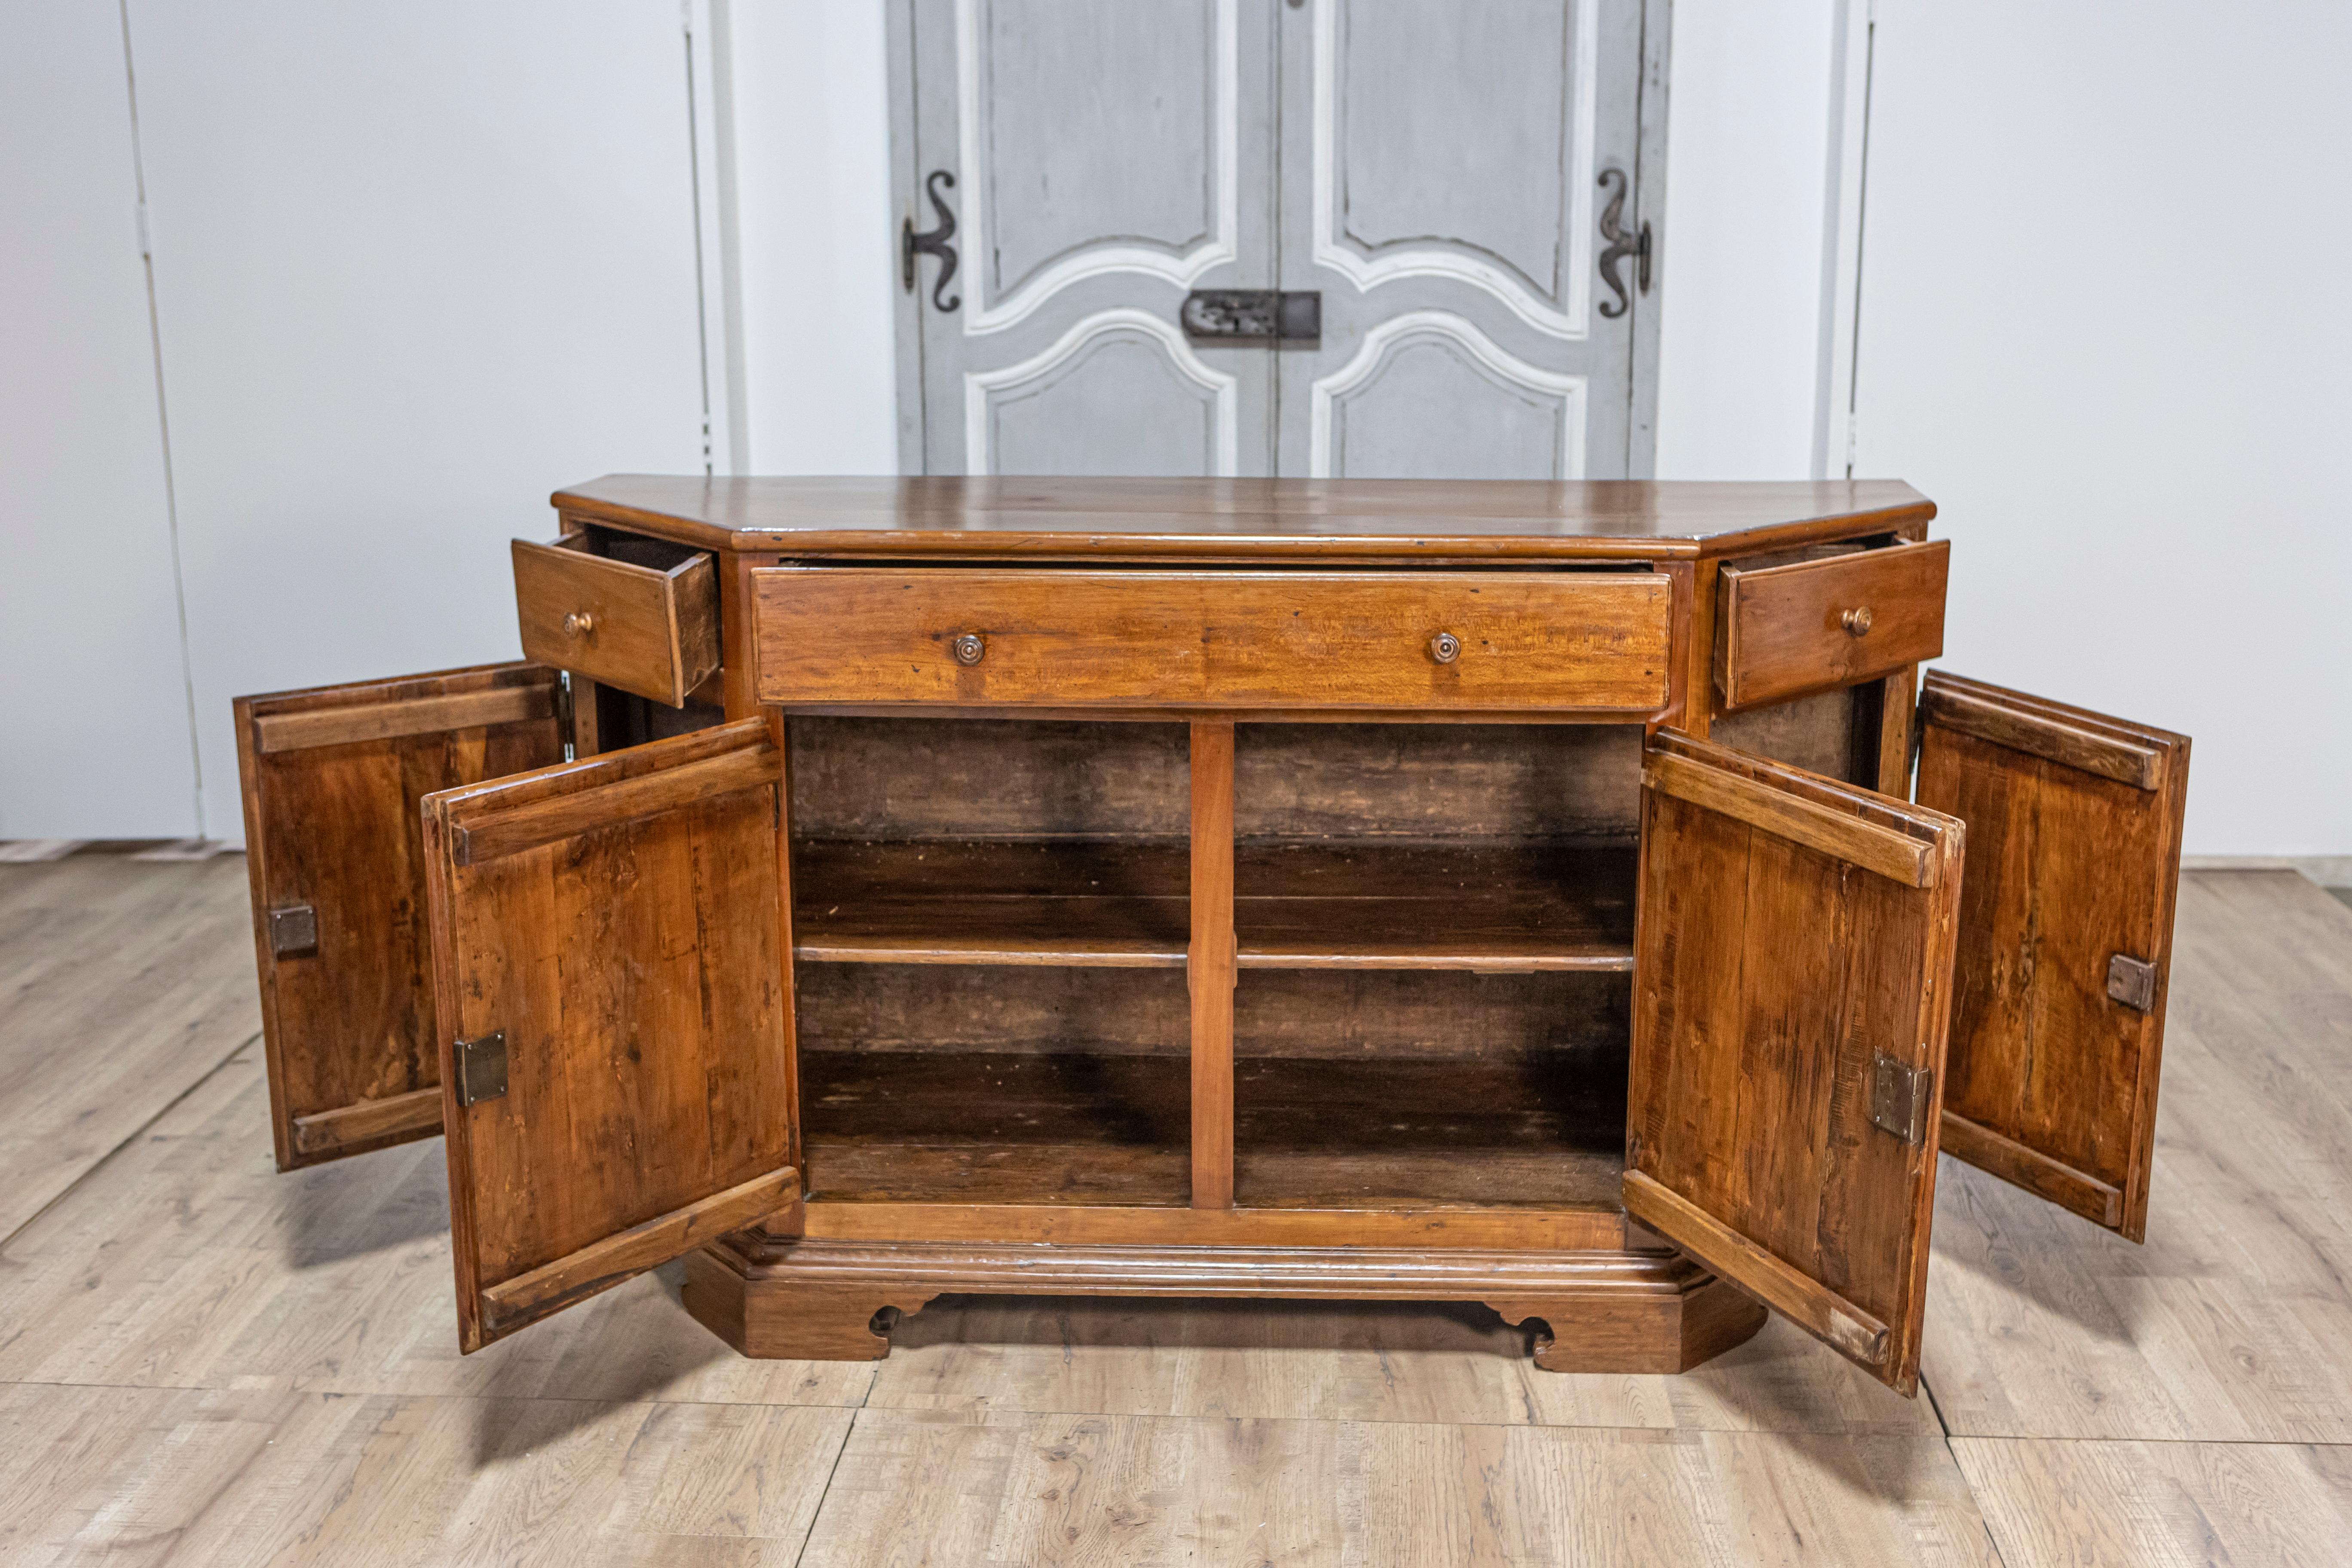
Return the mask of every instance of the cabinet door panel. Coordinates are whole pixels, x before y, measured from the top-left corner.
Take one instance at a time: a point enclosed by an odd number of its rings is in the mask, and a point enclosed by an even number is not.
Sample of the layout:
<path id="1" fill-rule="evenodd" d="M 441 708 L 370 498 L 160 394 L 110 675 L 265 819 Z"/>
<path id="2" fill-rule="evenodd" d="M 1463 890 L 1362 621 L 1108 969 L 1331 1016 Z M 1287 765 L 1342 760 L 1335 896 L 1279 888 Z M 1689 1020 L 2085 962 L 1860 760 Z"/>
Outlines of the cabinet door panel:
<path id="1" fill-rule="evenodd" d="M 545 766 L 562 758 L 556 672 L 525 663 L 239 699 L 235 707 L 275 1147 L 284 1171 L 438 1133 L 442 1121 L 427 976 L 420 802 L 427 793 Z"/>
<path id="2" fill-rule="evenodd" d="M 1936 1117 L 1959 883 L 1960 827 L 1950 820 L 1864 790 L 1669 732 L 1654 737 L 1645 757 L 1625 1202 L 1631 1215 L 1905 1394 L 1916 1389 L 1937 1148 Z"/>
<path id="3" fill-rule="evenodd" d="M 765 720 L 748 720 L 427 799 L 424 831 L 462 1347 L 467 1352 L 787 1205 L 798 1197 L 781 756 Z"/>
<path id="4" fill-rule="evenodd" d="M 1945 1150 L 2137 1241 L 2144 1239 L 2171 936 L 2189 752 L 2189 739 L 1937 671 L 1927 674 L 1919 710 L 1918 802 L 1969 825 L 1943 1135 Z"/>

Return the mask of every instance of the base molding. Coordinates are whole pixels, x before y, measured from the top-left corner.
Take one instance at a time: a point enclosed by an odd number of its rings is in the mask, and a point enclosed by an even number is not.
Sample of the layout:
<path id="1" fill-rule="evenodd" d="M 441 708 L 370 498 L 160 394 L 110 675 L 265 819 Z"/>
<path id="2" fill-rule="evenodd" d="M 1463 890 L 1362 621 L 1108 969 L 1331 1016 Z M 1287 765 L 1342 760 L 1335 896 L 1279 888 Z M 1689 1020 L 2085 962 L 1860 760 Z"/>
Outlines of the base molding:
<path id="1" fill-rule="evenodd" d="M 1144 1247 L 792 1240 L 745 1233 L 688 1257 L 685 1304 L 693 1316 L 744 1355 L 766 1359 L 858 1360 L 887 1356 L 893 1313 L 908 1314 L 947 1293 L 1479 1301 L 1517 1325 L 1537 1320 L 1535 1361 L 1549 1370 L 1622 1373 L 1683 1372 L 1746 1341 L 1763 1325 L 1765 1310 L 1686 1257 L 1673 1253 L 1613 1251 L 1525 1252 L 1363 1248 Z"/>

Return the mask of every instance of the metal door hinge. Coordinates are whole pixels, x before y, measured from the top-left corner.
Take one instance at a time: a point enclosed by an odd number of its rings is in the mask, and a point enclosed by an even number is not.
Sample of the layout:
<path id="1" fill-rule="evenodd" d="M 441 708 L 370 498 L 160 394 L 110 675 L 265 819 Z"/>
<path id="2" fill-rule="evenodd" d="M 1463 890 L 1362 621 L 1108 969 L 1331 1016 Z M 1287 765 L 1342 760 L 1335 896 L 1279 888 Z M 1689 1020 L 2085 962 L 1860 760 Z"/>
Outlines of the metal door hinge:
<path id="1" fill-rule="evenodd" d="M 1206 289 L 1189 292 L 1180 310 L 1180 321 L 1188 337 L 1228 342 L 1249 341 L 1315 342 L 1320 339 L 1320 291 L 1281 291 L 1267 289 Z"/>
<path id="2" fill-rule="evenodd" d="M 559 670 L 553 696 L 555 715 L 566 762 L 575 761 L 577 742 L 573 689 L 570 671 Z"/>
<path id="3" fill-rule="evenodd" d="M 273 955 L 278 958 L 315 953 L 318 944 L 318 930 L 315 908 L 308 903 L 270 909 L 267 913 L 268 935 Z"/>
<path id="4" fill-rule="evenodd" d="M 2111 955 L 2106 980 L 2106 994 L 2117 1003 L 2145 1013 L 2153 1010 L 2157 989 L 2157 970 L 2154 963 L 2121 953 Z"/>
<path id="5" fill-rule="evenodd" d="M 508 1089 L 508 1059 L 506 1037 L 502 1028 L 471 1039 L 458 1039 L 454 1051 L 457 1103 L 462 1107 L 506 1096 Z"/>
<path id="6" fill-rule="evenodd" d="M 1620 224 L 1628 193 L 1627 176 L 1622 169 L 1608 168 L 1599 174 L 1599 184 L 1612 194 L 1600 219 L 1600 233 L 1607 244 L 1597 260 L 1601 279 L 1617 296 L 1613 304 L 1603 300 L 1596 308 L 1602 318 L 1613 320 L 1625 315 L 1632 299 L 1618 268 L 1622 260 L 1631 258 L 1635 263 L 1635 287 L 1642 295 L 1649 293 L 1652 280 L 1652 235 L 1649 224 L 1644 220 L 1634 234 L 1626 232 Z"/>
<path id="7" fill-rule="evenodd" d="M 901 281 L 904 291 L 912 292 L 916 286 L 918 255 L 926 254 L 936 257 L 941 265 L 932 293 L 932 306 L 942 313 L 952 313 L 960 308 L 961 296 L 947 297 L 946 287 L 955 275 L 960 259 L 952 240 L 957 231 L 956 218 L 939 192 L 941 185 L 953 190 L 957 178 L 944 169 L 932 171 L 925 179 L 924 191 L 932 205 L 938 222 L 932 229 L 918 232 L 911 217 L 902 223 L 900 251 Z"/>
<path id="8" fill-rule="evenodd" d="M 1916 1148 L 1924 1143 L 1932 1073 L 1880 1052 L 1874 1057 L 1871 1124 Z"/>
<path id="9" fill-rule="evenodd" d="M 1923 696 L 1916 701 L 1911 715 L 1911 724 L 1904 777 L 1906 782 L 1906 797 L 1916 803 L 1918 771 L 1924 750 L 1924 733 L 1927 723 L 1927 705 Z"/>

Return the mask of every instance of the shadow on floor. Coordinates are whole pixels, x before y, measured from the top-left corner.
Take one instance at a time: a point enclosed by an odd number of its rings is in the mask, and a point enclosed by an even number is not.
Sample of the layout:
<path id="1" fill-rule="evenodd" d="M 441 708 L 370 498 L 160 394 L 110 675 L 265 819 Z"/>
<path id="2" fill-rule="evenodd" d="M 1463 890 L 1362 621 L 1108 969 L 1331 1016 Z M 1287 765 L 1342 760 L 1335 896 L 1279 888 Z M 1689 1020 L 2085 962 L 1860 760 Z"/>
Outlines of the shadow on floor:
<path id="1" fill-rule="evenodd" d="M 900 1321 L 891 1335 L 895 1351 L 960 1342 L 1076 1347 L 1485 1352 L 1518 1359 L 1530 1353 L 1529 1331 L 1505 1324 L 1493 1310 L 1477 1303 L 987 1296 L 941 1295 L 922 1311 Z"/>

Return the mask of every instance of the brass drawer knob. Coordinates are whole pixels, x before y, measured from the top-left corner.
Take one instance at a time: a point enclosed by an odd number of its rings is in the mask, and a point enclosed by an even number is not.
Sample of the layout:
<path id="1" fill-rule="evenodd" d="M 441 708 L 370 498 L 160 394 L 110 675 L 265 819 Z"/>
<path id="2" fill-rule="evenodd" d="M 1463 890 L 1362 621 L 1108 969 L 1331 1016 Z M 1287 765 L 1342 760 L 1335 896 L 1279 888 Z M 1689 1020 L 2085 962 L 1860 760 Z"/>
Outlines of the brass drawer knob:
<path id="1" fill-rule="evenodd" d="M 1432 637 L 1428 645 L 1430 654 L 1433 660 L 1442 665 L 1451 664 L 1457 659 L 1462 646 L 1454 634 L 1442 632 Z"/>
<path id="2" fill-rule="evenodd" d="M 1869 607 L 1864 606 L 1845 610 L 1841 616 L 1841 625 L 1849 636 L 1859 638 L 1868 632 L 1873 623 L 1873 613 Z"/>
<path id="3" fill-rule="evenodd" d="M 562 626 L 568 637 L 582 637 L 593 634 L 594 624 L 593 615 L 587 612 L 572 612 L 565 615 Z"/>
<path id="4" fill-rule="evenodd" d="M 959 664 L 968 667 L 979 664 L 984 656 L 985 645 L 982 637 L 975 634 L 963 634 L 954 638 L 950 646 L 953 657 Z"/>

